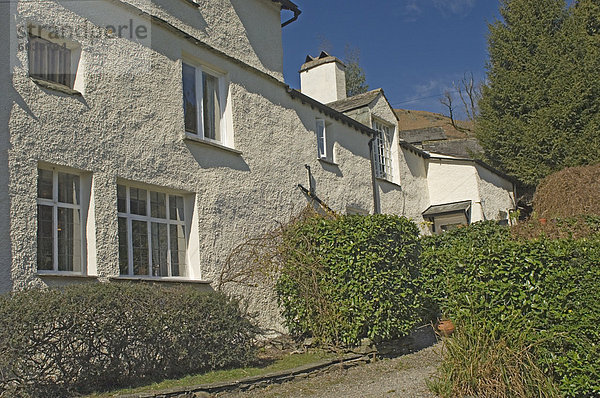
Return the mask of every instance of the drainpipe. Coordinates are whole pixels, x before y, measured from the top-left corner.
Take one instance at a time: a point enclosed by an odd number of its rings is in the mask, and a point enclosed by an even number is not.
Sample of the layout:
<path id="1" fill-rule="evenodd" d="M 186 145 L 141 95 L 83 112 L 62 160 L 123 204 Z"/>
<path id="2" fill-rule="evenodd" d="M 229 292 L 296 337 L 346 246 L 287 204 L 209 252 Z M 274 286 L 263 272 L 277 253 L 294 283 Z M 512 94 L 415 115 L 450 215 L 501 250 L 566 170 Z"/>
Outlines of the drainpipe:
<path id="1" fill-rule="evenodd" d="M 376 177 L 374 157 L 373 144 L 375 140 L 375 137 L 372 137 L 368 143 L 370 155 L 371 170 L 372 184 L 373 195 L 374 209 L 374 214 L 381 214 L 380 197 Z"/>

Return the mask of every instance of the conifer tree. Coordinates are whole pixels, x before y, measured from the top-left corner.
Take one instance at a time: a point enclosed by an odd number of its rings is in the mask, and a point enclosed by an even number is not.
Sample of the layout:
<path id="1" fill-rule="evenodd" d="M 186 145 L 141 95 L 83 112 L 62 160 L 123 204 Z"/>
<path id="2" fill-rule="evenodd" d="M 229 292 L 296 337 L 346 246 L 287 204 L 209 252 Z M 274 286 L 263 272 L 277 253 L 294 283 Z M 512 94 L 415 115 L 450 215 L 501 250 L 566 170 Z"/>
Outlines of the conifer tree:
<path id="1" fill-rule="evenodd" d="M 350 97 L 367 92 L 370 88 L 366 83 L 366 79 L 364 71 L 359 63 L 360 59 L 360 51 L 356 48 L 346 45 L 345 56 L 344 61 L 346 65 L 346 87 L 347 97 Z"/>
<path id="2" fill-rule="evenodd" d="M 515 177 L 525 186 L 533 187 L 545 176 L 564 167 L 594 163 L 600 160 L 600 99 L 599 8 L 596 0 L 580 0 L 568 8 L 565 0 L 502 0 L 500 11 L 502 19 L 489 25 L 488 49 L 489 53 L 487 84 L 483 88 L 483 96 L 479 103 L 480 114 L 477 120 L 476 133 L 484 149 L 487 161 Z"/>

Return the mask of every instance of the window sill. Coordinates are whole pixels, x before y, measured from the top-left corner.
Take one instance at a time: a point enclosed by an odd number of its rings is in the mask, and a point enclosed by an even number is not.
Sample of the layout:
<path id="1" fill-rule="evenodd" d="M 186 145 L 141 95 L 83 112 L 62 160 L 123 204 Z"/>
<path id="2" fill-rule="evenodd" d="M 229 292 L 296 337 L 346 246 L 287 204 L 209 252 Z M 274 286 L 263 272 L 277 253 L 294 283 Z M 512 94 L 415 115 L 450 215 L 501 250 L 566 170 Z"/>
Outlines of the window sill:
<path id="1" fill-rule="evenodd" d="M 186 133 L 184 140 L 193 142 L 202 145 L 233 153 L 238 155 L 242 155 L 241 151 L 226 146 L 221 144 L 203 139 Z"/>
<path id="2" fill-rule="evenodd" d="M 396 187 L 398 188 L 402 188 L 401 185 L 384 178 L 378 177 L 376 177 L 376 180 L 380 182 L 384 182 L 391 185 Z"/>
<path id="3" fill-rule="evenodd" d="M 318 158 L 319 161 L 325 164 L 333 166 L 339 167 L 339 164 L 325 158 Z"/>
<path id="4" fill-rule="evenodd" d="M 97 280 L 98 278 L 97 276 L 89 275 L 85 275 L 80 273 L 66 272 L 54 272 L 50 271 L 46 272 L 42 271 L 38 271 L 36 275 L 43 278 L 61 278 L 80 279 Z"/>
<path id="5" fill-rule="evenodd" d="M 190 284 L 205 285 L 209 285 L 213 282 L 209 281 L 192 279 L 176 277 L 166 277 L 132 276 L 120 276 L 116 277 L 110 277 L 109 280 L 114 281 L 144 282 L 150 282 L 170 284 Z"/>
<path id="6" fill-rule="evenodd" d="M 70 95 L 79 96 L 83 96 L 80 92 L 72 89 L 66 86 L 56 83 L 47 81 L 32 77 L 30 77 L 33 82 L 39 86 L 48 89 Z"/>

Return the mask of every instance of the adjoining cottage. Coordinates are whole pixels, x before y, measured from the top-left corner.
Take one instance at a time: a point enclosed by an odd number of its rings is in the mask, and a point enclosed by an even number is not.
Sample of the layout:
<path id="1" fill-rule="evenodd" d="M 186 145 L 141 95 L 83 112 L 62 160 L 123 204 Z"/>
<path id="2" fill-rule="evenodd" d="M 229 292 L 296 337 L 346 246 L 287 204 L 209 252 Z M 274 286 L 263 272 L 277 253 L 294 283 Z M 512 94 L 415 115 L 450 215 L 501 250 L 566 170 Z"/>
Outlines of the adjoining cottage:
<path id="1" fill-rule="evenodd" d="M 289 0 L 171 0 L 167 1 L 113 0 L 74 2 L 16 0 L 0 4 L 3 14 L 12 16 L 6 57 L 1 59 L 3 92 L 0 121 L 3 136 L 0 149 L 0 291 L 86 282 L 148 280 L 160 283 L 190 283 L 206 289 L 219 280 L 228 254 L 242 241 L 288 219 L 316 196 L 332 209 L 344 213 L 392 213 L 412 217 L 428 233 L 422 212 L 451 198 L 430 194 L 439 184 L 432 179 L 433 161 L 445 162 L 399 139 L 398 119 L 380 89 L 355 99 L 343 99 L 343 64 L 327 55 L 309 61 L 302 70 L 311 76 L 322 67 L 336 79 L 321 101 L 289 87 L 283 82 L 281 12 L 291 13 L 288 22 L 296 19 L 301 11 Z M 278 314 L 268 290 L 239 287 L 236 292 L 250 298 L 264 323 L 279 329 Z M 511 207 L 504 201 L 483 206 L 486 218 Z M 464 197 L 476 206 L 478 196 Z"/>

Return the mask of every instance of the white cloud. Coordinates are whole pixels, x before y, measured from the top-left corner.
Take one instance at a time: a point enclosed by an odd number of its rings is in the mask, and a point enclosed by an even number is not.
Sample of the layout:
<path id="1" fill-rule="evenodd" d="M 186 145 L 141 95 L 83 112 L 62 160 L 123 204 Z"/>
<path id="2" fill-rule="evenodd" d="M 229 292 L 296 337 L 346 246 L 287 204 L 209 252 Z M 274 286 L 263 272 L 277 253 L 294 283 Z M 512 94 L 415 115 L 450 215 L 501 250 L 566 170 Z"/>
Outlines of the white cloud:
<path id="1" fill-rule="evenodd" d="M 475 5 L 476 0 L 433 0 L 434 6 L 443 14 L 447 16 L 464 16 L 468 14 Z"/>
<path id="2" fill-rule="evenodd" d="M 405 22 L 412 22 L 416 21 L 417 17 L 422 13 L 422 10 L 418 0 L 401 0 L 401 5 L 400 12 Z"/>

